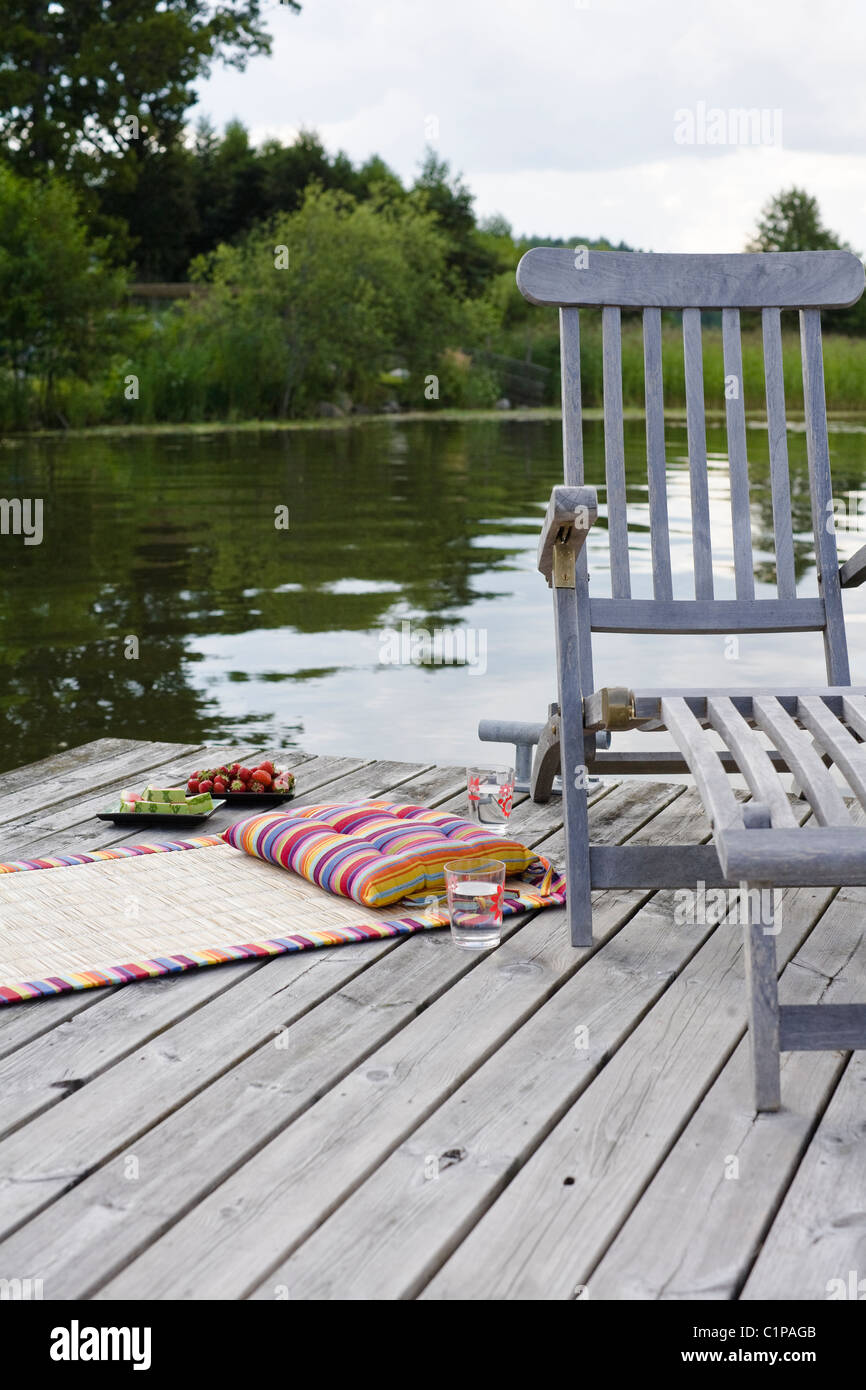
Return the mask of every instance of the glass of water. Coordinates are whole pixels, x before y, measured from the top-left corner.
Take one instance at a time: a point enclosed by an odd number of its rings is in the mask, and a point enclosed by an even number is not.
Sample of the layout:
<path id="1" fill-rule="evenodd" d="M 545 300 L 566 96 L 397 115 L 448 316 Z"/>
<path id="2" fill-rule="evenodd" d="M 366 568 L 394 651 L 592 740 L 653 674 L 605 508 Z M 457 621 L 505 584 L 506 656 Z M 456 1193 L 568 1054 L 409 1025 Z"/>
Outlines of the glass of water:
<path id="1" fill-rule="evenodd" d="M 451 861 L 444 866 L 447 896 L 453 942 L 464 949 L 485 950 L 500 945 L 505 876 L 505 864 L 501 861 L 478 857 Z"/>
<path id="2" fill-rule="evenodd" d="M 469 767 L 467 771 L 467 793 L 470 819 L 489 832 L 505 835 L 507 829 L 508 818 L 512 810 L 515 773 L 512 767 Z"/>

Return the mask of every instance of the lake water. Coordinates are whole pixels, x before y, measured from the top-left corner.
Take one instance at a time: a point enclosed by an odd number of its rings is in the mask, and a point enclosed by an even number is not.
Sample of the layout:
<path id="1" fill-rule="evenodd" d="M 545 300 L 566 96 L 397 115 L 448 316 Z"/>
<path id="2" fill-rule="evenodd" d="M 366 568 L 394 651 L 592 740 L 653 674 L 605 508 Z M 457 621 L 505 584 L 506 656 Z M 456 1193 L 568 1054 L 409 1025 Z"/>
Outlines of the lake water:
<path id="1" fill-rule="evenodd" d="M 537 531 L 552 485 L 562 479 L 560 424 L 544 420 L 410 421 L 397 419 L 332 430 L 3 441 L 0 450 L 0 496 L 44 499 L 44 539 L 28 547 L 19 535 L 0 535 L 4 579 L 0 612 L 0 767 L 5 769 L 100 736 L 183 741 L 248 741 L 266 746 L 422 761 L 466 761 L 486 756 L 476 734 L 479 717 L 543 720 L 555 692 L 551 595 L 534 565 Z M 658 685 L 824 683 L 821 635 L 741 637 L 738 653 L 721 636 L 668 638 L 600 636 L 596 646 L 596 683 Z M 865 424 L 849 421 L 832 426 L 834 493 L 845 507 L 847 530 L 838 537 L 843 558 L 858 548 L 866 500 Z M 684 423 L 666 423 L 675 592 L 691 596 L 687 466 Z M 643 422 L 626 422 L 634 594 L 651 597 Z M 709 425 L 710 483 L 720 597 L 734 596 L 724 429 Z M 772 563 L 766 432 L 748 431 L 758 592 L 771 594 Z M 800 591 L 815 591 L 804 435 L 796 426 L 788 432 Z M 866 588 L 846 595 L 854 680 L 866 674 Z M 603 482 L 602 425 L 586 423 L 587 482 Z M 593 592 L 608 593 L 604 524 L 591 533 Z"/>

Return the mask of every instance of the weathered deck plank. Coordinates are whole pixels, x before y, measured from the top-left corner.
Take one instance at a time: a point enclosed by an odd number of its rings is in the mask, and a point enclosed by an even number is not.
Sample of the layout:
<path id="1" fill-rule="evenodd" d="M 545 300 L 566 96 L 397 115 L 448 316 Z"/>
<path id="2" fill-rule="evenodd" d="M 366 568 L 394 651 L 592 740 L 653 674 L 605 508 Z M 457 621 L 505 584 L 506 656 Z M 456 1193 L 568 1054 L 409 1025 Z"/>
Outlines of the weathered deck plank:
<path id="1" fill-rule="evenodd" d="M 29 1267 L 36 1261 L 55 1297 L 75 1297 L 96 1287 L 188 1210 L 203 1195 L 340 1079 L 369 1051 L 378 1046 L 476 964 L 472 958 L 452 951 L 446 934 L 435 932 L 407 941 L 377 943 L 374 952 L 365 947 L 318 953 L 320 980 L 333 990 L 297 1019 L 289 1017 L 278 1048 L 272 1036 L 195 1097 L 134 1141 L 129 1152 L 116 1155 L 0 1248 L 1 1257 Z M 124 1163 L 130 1153 L 138 1160 L 140 1175 L 134 1185 L 124 1180 Z M 290 982 L 281 971 L 275 986 L 288 1001 Z M 61 1248 L 55 1239 L 58 1220 L 68 1236 Z M 440 790 L 453 786 L 453 774 L 449 772 Z M 356 964 L 358 951 L 364 951 L 363 970 Z"/>
<path id="2" fill-rule="evenodd" d="M 173 989 L 170 978 L 151 981 L 141 988 L 100 991 L 105 1006 L 61 1023 L 29 1047 L 20 1046 L 15 1055 L 0 1063 L 0 1093 L 3 1097 L 0 1124 L 0 1136 L 61 1099 L 64 1093 L 85 1083 L 205 1002 L 223 987 L 216 979 L 183 994 Z M 432 802 L 453 791 L 456 779 L 450 770 L 438 769 L 438 778 L 430 773 L 418 774 L 419 784 Z M 11 1018 L 25 1014 L 36 1020 L 35 1010 L 7 1010 Z M 406 784 L 415 796 L 414 778 Z M 390 780 L 384 774 L 379 781 Z"/>
<path id="3" fill-rule="evenodd" d="M 253 1001 L 248 1010 L 257 1023 L 259 1042 L 269 1034 L 260 1030 L 268 1014 L 266 1006 L 256 1019 L 255 997 L 279 992 L 275 978 L 257 986 L 250 979 L 265 967 L 261 961 L 210 971 L 193 972 L 182 980 L 161 982 L 185 986 L 181 989 L 155 990 L 150 984 L 106 992 L 96 1009 L 72 1020 L 84 1021 L 82 1051 L 93 1059 L 94 1040 L 118 1062 L 136 1046 L 133 1039 L 148 1027 L 147 1019 L 155 1018 L 152 1066 L 159 1073 L 160 1059 L 179 1060 L 172 1051 L 177 1034 L 164 1032 L 172 1020 L 185 1026 L 195 1039 L 202 1026 L 214 1036 L 196 1059 L 197 1066 L 208 1055 L 215 1059 L 215 1076 L 235 1059 L 228 1042 L 232 1032 L 219 1007 L 217 1021 L 208 1016 L 203 1026 L 191 1013 L 235 988 L 251 987 Z M 74 1180 L 74 1145 L 65 1146 L 63 1137 L 71 1117 L 68 1100 L 83 1096 L 80 1090 L 65 1095 L 66 1086 L 52 1087 L 46 1076 L 56 1071 L 54 1038 L 49 1032 L 7 1058 L 3 1068 L 13 1081 L 11 1105 L 14 1111 L 16 1087 L 19 1110 L 29 1104 L 42 1113 L 26 1130 L 18 1129 L 0 1147 L 0 1231 L 12 1228 L 8 1223 L 26 1214 L 32 1202 L 42 1205 L 41 1197 L 54 1197 Z M 108 1060 L 102 1055 L 87 1093 L 94 1110 L 75 1135 L 83 1153 L 91 1135 L 98 1145 L 111 1144 L 110 1128 L 120 1120 L 117 1070 L 106 1071 Z M 431 771 L 408 764 L 375 763 L 326 784 L 336 797 L 380 793 L 409 780 L 414 774 Z M 26 1156 L 32 1140 L 39 1148 L 36 1165 L 52 1154 L 49 1164 L 61 1175 L 53 1180 L 36 1181 Z M 328 959 L 327 952 L 284 958 L 290 980 Z M 245 1017 L 243 1004 L 233 996 L 223 1004 L 235 1029 Z M 363 950 L 372 960 L 378 948 L 401 944 L 391 939 L 349 951 L 353 958 Z M 168 1081 L 162 1089 L 155 1087 L 161 1104 L 174 1093 Z M 106 1079 L 105 1110 L 100 1111 L 98 1079 Z M 184 1068 L 172 1068 L 172 1076 L 183 1084 L 187 1079 Z M 243 1031 L 238 1057 L 253 1043 Z M 139 1001 L 134 1005 L 123 996 L 141 989 Z M 110 1041 L 99 1024 L 106 1009 Z M 135 1101 L 135 1087 L 124 1093 L 124 1102 Z M 67 1100 L 62 1115 L 53 1117 L 58 1103 Z M 132 1105 L 133 1116 L 144 1112 L 137 1102 Z M 136 1054 L 137 1075 L 146 1069 Z M 276 1001 L 280 1010 L 289 1007 L 285 998 Z M 309 800 L 314 794 L 309 789 L 298 801 Z M 35 1014 L 38 1005 L 22 1006 Z M 292 991 L 292 1002 L 300 992 L 296 985 Z M 273 1027 L 281 1026 L 284 1020 L 270 1021 Z M 168 1036 L 173 1040 L 170 1049 L 164 1045 Z M 324 976 L 319 986 L 328 992 Z M 58 1149 L 67 1154 L 60 1163 Z M 206 1072 L 198 1084 L 207 1082 Z M 446 783 L 453 786 L 453 774 Z"/>
<path id="4" fill-rule="evenodd" d="M 199 746 L 165 742 L 144 745 L 148 753 L 143 753 L 141 744 L 68 768 L 61 776 L 44 776 L 17 787 L 16 791 L 0 800 L 0 828 L 8 822 L 20 822 L 29 814 L 37 814 L 45 805 L 60 806 L 72 805 L 80 809 L 82 795 L 86 801 L 95 791 L 102 797 L 101 806 L 112 799 L 109 789 L 116 788 L 118 792 L 133 778 L 140 779 L 169 760 L 186 759 L 185 766 L 190 764 L 200 750 Z M 0 852 L 6 854 L 6 828 L 0 830 Z"/>
<path id="5" fill-rule="evenodd" d="M 741 1295 L 742 1299 L 863 1300 L 866 1295 L 866 1166 L 864 1159 L 864 1097 L 866 1093 L 866 1058 L 862 1052 L 851 1053 L 843 1065 L 840 1053 L 827 1054 L 843 1073 L 792 1182 Z M 850 943 L 851 955 L 833 983 L 833 1002 L 862 1002 L 866 959 L 866 937 L 863 926 L 866 895 L 862 889 L 845 890 L 848 910 L 853 910 L 855 940 Z"/>
<path id="6" fill-rule="evenodd" d="M 206 1197 L 162 1239 L 102 1290 L 105 1297 L 180 1297 L 215 1298 L 243 1296 L 299 1240 L 305 1237 L 433 1108 L 448 1098 L 473 1070 L 579 966 L 584 954 L 572 950 L 561 919 L 556 932 L 551 911 L 517 921 L 507 942 L 458 978 L 443 995 L 251 1159 L 246 1165 Z M 636 799 L 635 787 L 619 787 L 601 802 L 608 807 L 615 796 L 621 800 L 621 816 L 609 821 L 609 838 L 625 838 L 628 833 L 628 803 Z M 613 932 L 633 908 L 609 895 L 609 916 L 597 927 L 603 938 Z M 677 788 L 656 788 L 660 803 L 671 798 Z M 643 823 L 645 794 L 641 788 L 638 813 Z M 219 1254 L 231 1248 L 230 1261 Z"/>
<path id="7" fill-rule="evenodd" d="M 744 1031 L 745 1007 L 740 930 L 717 928 L 635 1031 L 536 1152 L 422 1295 L 439 1298 L 465 1297 L 473 1284 L 482 1250 L 488 1297 L 573 1299 L 576 1289 L 587 1285 L 591 1272 L 641 1195 Z M 797 890 L 787 895 L 784 922 L 777 941 L 780 962 L 785 962 L 799 949 L 826 905 L 828 891 Z M 656 906 L 672 915 L 671 893 L 658 893 Z"/>
<path id="8" fill-rule="evenodd" d="M 60 783 L 71 770 L 86 767 L 91 770 L 105 760 L 126 752 L 137 749 L 141 758 L 143 746 L 141 741 L 131 739 L 105 738 L 99 739 L 58 752 L 36 762 L 4 772 L 0 777 L 0 800 L 14 794 L 36 782 L 44 785 L 54 779 Z"/>
<path id="9" fill-rule="evenodd" d="M 359 1298 L 374 1285 L 380 1298 L 410 1298 L 419 1291 L 563 1114 L 622 1043 L 693 953 L 694 943 L 670 930 L 669 915 L 657 912 L 650 894 L 634 891 L 599 896 L 595 919 L 608 928 L 604 905 L 623 924 L 502 1047 L 375 1171 L 368 1180 L 259 1288 L 256 1297 L 272 1297 L 275 1281 L 306 1297 Z M 692 829 L 701 809 L 691 790 L 659 812 L 639 841 Z M 550 930 L 565 933 L 564 914 L 548 914 Z M 424 1167 L 431 1156 L 436 1166 L 433 1177 Z M 447 1161 L 446 1154 L 460 1154 L 459 1162 Z"/>
<path id="10" fill-rule="evenodd" d="M 121 829 L 109 822 L 100 822 L 94 819 L 96 813 L 117 801 L 122 787 L 137 780 L 143 787 L 145 778 L 152 776 L 170 784 L 181 780 L 196 762 L 185 755 L 142 771 L 136 779 L 132 777 L 109 785 L 98 793 L 47 807 L 35 814 L 19 817 L 0 827 L 0 857 L 6 860 L 58 853 L 80 853 L 121 843 L 148 843 L 165 837 L 165 830 L 146 826 Z M 340 777 L 371 764 L 355 759 L 308 759 L 302 754 L 296 764 L 291 757 L 286 760 L 288 766 L 310 768 L 304 780 L 308 789 L 323 788 Z M 214 833 L 224 829 L 232 820 L 233 812 L 222 808 L 194 832 Z M 221 752 L 240 753 L 244 750 L 232 749 Z"/>
<path id="11" fill-rule="evenodd" d="M 713 1299 L 737 1297 L 762 1240 L 769 1217 L 777 1209 L 846 1063 L 840 1053 L 815 1051 L 783 1054 L 782 1070 L 783 1109 L 779 1114 L 755 1116 L 749 1105 L 749 1040 L 743 1039 L 591 1279 L 592 1296 L 602 1299 Z M 844 890 L 834 898 L 806 942 L 783 973 L 779 990 L 785 1002 L 803 1004 L 853 1002 L 866 996 L 866 953 L 863 949 L 863 895 L 857 890 Z M 796 1292 L 794 1282 L 766 1296 L 784 1298 L 826 1296 Z M 802 1248 L 798 1254 L 805 1269 L 815 1269 L 814 1257 Z"/>
<path id="12" fill-rule="evenodd" d="M 783 1065 L 785 1110 L 756 1120 L 749 1107 L 739 931 L 729 926 L 675 927 L 671 894 L 631 890 L 596 895 L 600 942 L 592 952 L 572 951 L 559 910 L 508 921 L 501 950 L 478 959 L 452 950 L 446 932 L 244 964 L 0 1010 L 0 1277 L 39 1272 L 47 1297 L 568 1298 L 584 1283 L 594 1298 L 827 1298 L 827 1281 L 863 1267 L 863 1061 L 836 1053 L 787 1054 Z M 122 786 L 158 776 L 177 781 L 204 755 L 201 747 L 102 740 L 6 775 L 0 785 L 0 860 L 160 837 L 159 832 L 122 832 L 91 818 Z M 783 999 L 801 1003 L 861 1000 L 865 977 L 861 890 L 788 890 L 779 947 Z M 461 810 L 466 805 L 463 770 L 296 753 L 302 802 L 376 795 Z M 695 791 L 636 779 L 591 790 L 594 841 L 693 842 L 703 834 Z M 562 853 L 562 806 L 516 803 L 514 829 L 556 860 Z M 46 803 L 26 802 L 36 772 L 50 791 Z M 725 1179 L 724 1162 L 739 1160 L 739 1179 Z M 588 1027 L 587 1048 L 575 1047 L 575 1027 Z M 220 830 L 234 815 L 222 811 L 207 827 Z"/>

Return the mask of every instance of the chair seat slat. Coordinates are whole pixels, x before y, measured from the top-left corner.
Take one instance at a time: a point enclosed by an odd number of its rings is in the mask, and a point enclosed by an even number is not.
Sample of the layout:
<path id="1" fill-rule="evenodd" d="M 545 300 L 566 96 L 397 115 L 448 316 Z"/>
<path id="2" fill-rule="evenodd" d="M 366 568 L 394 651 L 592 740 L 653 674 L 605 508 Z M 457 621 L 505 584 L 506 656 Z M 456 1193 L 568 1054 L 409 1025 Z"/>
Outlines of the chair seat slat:
<path id="1" fill-rule="evenodd" d="M 726 773 L 721 766 L 715 749 L 704 730 L 682 698 L 662 699 L 661 706 L 664 723 L 687 762 L 698 787 L 703 803 L 714 829 L 720 830 L 733 827 L 742 828 L 744 824 L 742 805 L 735 798 Z"/>
<path id="2" fill-rule="evenodd" d="M 844 695 L 842 699 L 842 714 L 845 722 L 859 734 L 862 738 L 866 739 L 866 696 L 852 692 Z"/>
<path id="3" fill-rule="evenodd" d="M 823 750 L 831 757 L 846 778 L 862 805 L 866 806 L 866 745 L 857 741 L 846 727 L 827 707 L 819 697 L 802 695 L 798 700 L 797 711 L 799 720 L 809 731 Z"/>
<path id="4" fill-rule="evenodd" d="M 776 748 L 784 755 L 789 767 L 806 796 L 820 825 L 850 826 L 851 818 L 840 791 L 823 761 L 813 747 L 809 737 L 788 714 L 775 697 L 759 696 L 753 700 L 753 713 L 756 724 L 772 739 Z"/>
<path id="5" fill-rule="evenodd" d="M 721 736 L 725 744 L 734 756 L 754 798 L 768 806 L 772 826 L 797 827 L 797 821 L 779 777 L 763 744 L 728 697 L 710 697 L 706 703 L 710 724 Z"/>

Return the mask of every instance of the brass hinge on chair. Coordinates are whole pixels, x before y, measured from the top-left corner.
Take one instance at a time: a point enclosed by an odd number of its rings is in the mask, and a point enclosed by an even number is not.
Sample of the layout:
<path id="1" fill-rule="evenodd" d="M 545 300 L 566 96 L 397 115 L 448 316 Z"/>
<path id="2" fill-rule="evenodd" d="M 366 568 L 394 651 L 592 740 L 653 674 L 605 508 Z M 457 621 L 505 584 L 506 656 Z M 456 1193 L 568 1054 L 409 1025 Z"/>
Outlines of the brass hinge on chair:
<path id="1" fill-rule="evenodd" d="M 634 727 L 636 718 L 635 699 L 633 691 L 624 687 L 605 687 L 584 699 L 584 726 L 586 730 L 603 729 L 612 731 L 628 729 Z"/>
<path id="2" fill-rule="evenodd" d="M 574 548 L 568 542 L 570 531 L 561 530 L 554 543 L 553 550 L 553 564 L 552 571 L 553 587 L 559 589 L 575 589 L 576 555 Z"/>

